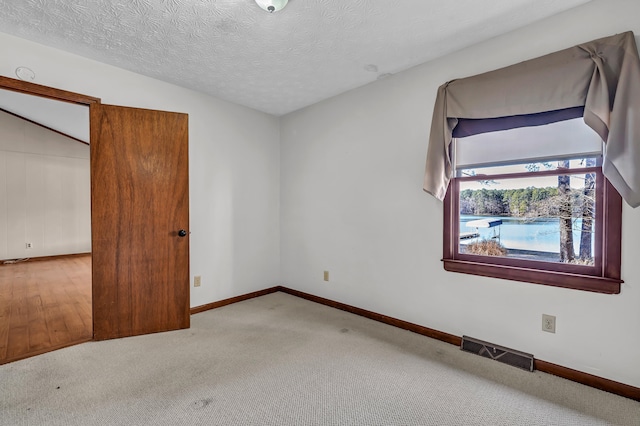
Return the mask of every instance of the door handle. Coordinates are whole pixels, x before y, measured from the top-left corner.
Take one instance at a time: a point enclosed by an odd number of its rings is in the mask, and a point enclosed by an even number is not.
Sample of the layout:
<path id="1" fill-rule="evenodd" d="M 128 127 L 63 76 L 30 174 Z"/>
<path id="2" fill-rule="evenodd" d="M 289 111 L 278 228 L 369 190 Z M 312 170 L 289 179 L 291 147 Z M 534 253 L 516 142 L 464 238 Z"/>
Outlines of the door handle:
<path id="1" fill-rule="evenodd" d="M 187 231 L 183 229 L 182 229 L 178 231 L 178 236 L 181 237 L 185 237 L 187 235 Z"/>

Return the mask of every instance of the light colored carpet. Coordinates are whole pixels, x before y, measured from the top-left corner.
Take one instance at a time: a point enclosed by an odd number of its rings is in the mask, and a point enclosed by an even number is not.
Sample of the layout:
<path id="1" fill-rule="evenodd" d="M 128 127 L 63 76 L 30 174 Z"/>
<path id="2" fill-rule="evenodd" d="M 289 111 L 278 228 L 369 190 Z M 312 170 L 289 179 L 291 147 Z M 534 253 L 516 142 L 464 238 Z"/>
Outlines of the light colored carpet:
<path id="1" fill-rule="evenodd" d="M 0 425 L 534 425 L 640 425 L 640 403 L 542 373 L 530 373 L 461 351 L 457 347 L 282 293 L 276 293 L 192 316 L 192 329 L 102 342 L 90 342 L 10 364 L 0 366 Z"/>

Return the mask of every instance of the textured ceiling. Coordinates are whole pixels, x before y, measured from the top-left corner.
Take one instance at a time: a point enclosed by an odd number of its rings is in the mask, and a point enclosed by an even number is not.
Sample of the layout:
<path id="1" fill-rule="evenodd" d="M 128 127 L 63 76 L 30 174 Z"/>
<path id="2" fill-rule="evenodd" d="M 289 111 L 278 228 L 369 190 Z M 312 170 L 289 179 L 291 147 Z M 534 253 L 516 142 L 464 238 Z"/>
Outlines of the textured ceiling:
<path id="1" fill-rule="evenodd" d="M 253 0 L 0 0 L 0 31 L 189 88 L 276 115 L 284 114 L 473 44 L 584 3 L 591 0 L 291 0 L 284 10 L 270 14 L 259 8 Z"/>

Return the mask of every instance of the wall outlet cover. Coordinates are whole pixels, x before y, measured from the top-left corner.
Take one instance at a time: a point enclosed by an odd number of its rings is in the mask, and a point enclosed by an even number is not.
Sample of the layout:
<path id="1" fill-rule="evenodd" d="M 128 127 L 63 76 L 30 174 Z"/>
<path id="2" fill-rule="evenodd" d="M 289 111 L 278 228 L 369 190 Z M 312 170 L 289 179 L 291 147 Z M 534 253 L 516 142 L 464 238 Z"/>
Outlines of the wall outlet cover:
<path id="1" fill-rule="evenodd" d="M 542 317 L 542 330 L 546 332 L 555 333 L 556 331 L 556 317 L 551 315 L 543 314 Z"/>

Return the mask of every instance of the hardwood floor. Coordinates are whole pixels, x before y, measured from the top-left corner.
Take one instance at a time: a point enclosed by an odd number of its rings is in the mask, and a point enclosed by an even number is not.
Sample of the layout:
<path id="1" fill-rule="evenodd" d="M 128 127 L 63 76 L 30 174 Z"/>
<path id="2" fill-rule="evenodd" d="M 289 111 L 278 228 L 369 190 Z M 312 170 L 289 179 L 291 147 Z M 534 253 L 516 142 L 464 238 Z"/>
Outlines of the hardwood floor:
<path id="1" fill-rule="evenodd" d="M 0 364 L 2 364 L 75 344 L 91 340 L 92 336 L 91 254 L 52 258 L 4 265 L 0 264 Z"/>

